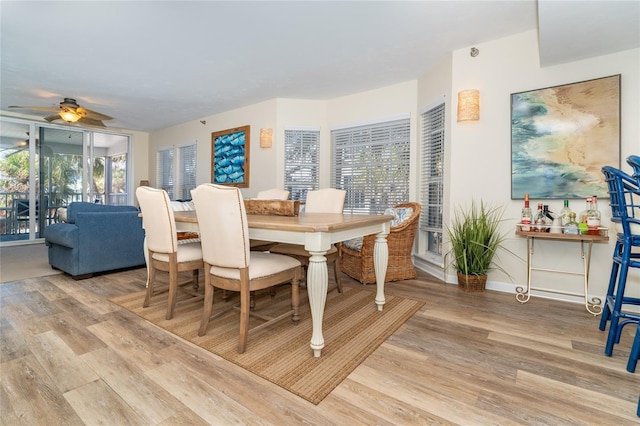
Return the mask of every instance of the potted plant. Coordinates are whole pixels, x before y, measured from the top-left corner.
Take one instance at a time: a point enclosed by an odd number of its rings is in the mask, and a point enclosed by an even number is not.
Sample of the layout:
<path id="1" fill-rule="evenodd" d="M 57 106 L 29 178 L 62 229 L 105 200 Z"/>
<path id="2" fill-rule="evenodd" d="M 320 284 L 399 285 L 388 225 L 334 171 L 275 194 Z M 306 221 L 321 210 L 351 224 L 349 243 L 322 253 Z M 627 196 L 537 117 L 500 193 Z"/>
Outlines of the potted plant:
<path id="1" fill-rule="evenodd" d="M 450 227 L 446 227 L 451 246 L 451 261 L 457 272 L 459 288 L 465 291 L 484 291 L 488 271 L 493 268 L 505 271 L 493 261 L 498 249 L 502 247 L 506 235 L 500 233 L 499 228 L 503 216 L 504 208 L 487 205 L 481 201 L 479 205 L 473 200 L 470 207 L 466 210 L 458 207 L 454 213 L 454 219 Z"/>

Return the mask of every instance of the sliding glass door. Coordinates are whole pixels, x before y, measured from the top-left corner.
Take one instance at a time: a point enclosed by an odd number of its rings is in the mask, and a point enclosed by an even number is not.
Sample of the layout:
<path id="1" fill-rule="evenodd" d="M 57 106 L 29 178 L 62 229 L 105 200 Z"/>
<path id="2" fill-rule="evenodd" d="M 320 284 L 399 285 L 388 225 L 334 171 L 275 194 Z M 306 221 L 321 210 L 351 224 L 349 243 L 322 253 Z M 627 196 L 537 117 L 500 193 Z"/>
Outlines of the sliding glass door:
<path id="1" fill-rule="evenodd" d="M 68 126 L 44 125 L 22 120 L 2 118 L 0 129 L 0 245 L 41 240 L 45 227 L 58 221 L 58 208 L 67 206 L 73 201 L 84 201 L 106 204 L 131 204 L 129 160 L 129 136 L 99 132 Z"/>

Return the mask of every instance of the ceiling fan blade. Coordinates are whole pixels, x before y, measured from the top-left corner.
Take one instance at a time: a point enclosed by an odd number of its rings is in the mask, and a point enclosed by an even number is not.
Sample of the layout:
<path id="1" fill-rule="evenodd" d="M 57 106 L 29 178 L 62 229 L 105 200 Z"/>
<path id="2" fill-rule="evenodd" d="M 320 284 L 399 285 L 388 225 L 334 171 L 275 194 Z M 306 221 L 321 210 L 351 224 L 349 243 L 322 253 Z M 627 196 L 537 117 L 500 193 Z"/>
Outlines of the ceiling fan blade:
<path id="1" fill-rule="evenodd" d="M 106 127 L 102 121 L 85 116 L 79 119 L 78 122 L 81 123 L 105 128 Z"/>
<path id="2" fill-rule="evenodd" d="M 87 118 L 91 118 L 97 120 L 103 121 L 104 120 L 111 120 L 114 118 L 107 115 L 91 110 L 81 107 L 80 107 L 75 111 L 79 112 L 81 111 L 85 113 Z"/>
<path id="3" fill-rule="evenodd" d="M 58 107 L 49 107 L 29 106 L 8 106 L 8 108 L 13 109 L 23 109 L 35 111 L 55 112 L 60 110 L 60 108 Z"/>
<path id="4" fill-rule="evenodd" d="M 44 117 L 44 121 L 45 120 L 49 122 L 52 122 L 56 120 L 61 119 L 61 117 L 57 114 L 55 114 L 50 116 Z"/>

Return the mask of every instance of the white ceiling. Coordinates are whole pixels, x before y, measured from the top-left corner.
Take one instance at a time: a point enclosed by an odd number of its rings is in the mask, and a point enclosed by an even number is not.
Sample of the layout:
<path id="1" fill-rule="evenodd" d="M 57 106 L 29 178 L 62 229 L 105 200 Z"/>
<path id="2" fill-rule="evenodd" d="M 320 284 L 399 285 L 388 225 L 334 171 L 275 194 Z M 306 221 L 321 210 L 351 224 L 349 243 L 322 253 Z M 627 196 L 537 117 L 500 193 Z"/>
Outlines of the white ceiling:
<path id="1" fill-rule="evenodd" d="M 9 105 L 57 106 L 64 96 L 75 98 L 80 105 L 116 118 L 105 123 L 110 127 L 151 131 L 274 98 L 329 99 L 418 78 L 454 50 L 540 27 L 541 65 L 550 65 L 640 47 L 640 0 L 617 1 L 373 1 L 94 1 L 72 2 L 0 1 L 1 70 L 0 79 L 0 109 L 6 111 Z"/>

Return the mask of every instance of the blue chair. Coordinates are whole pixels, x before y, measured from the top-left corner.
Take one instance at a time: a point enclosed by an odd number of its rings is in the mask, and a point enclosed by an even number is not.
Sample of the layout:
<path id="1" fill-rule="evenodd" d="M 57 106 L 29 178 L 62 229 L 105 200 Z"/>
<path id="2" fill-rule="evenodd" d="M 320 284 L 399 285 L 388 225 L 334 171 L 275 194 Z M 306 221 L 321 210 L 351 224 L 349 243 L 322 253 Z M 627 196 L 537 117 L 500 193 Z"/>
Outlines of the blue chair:
<path id="1" fill-rule="evenodd" d="M 640 253 L 632 251 L 634 247 L 640 247 L 640 191 L 637 181 L 632 177 L 620 170 L 610 166 L 606 166 L 602 168 L 609 191 L 612 220 L 617 229 L 616 242 L 614 250 L 612 267 L 606 299 L 599 328 L 604 331 L 608 322 L 610 322 L 608 336 L 605 348 L 605 355 L 612 356 L 614 344 L 619 343 L 622 331 L 625 325 L 640 322 L 640 314 L 623 310 L 623 305 L 640 305 L 640 298 L 624 296 L 629 267 L 640 268 Z"/>
<path id="2" fill-rule="evenodd" d="M 640 156 L 636 155 L 630 155 L 632 156 L 627 157 L 627 163 L 633 168 L 634 172 L 632 176 L 637 182 L 640 187 Z"/>
<path id="3" fill-rule="evenodd" d="M 636 329 L 636 333 L 630 354 L 627 366 L 627 371 L 634 373 L 637 365 L 637 363 L 640 357 L 640 326 Z"/>

